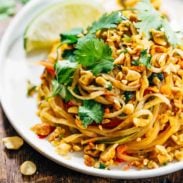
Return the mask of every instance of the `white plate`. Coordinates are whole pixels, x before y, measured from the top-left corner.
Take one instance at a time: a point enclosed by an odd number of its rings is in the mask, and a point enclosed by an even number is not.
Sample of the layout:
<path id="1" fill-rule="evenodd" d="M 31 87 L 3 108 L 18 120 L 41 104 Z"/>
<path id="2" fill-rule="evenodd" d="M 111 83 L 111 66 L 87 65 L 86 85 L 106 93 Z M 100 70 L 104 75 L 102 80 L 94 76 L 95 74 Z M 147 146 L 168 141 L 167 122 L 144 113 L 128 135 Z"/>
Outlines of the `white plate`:
<path id="1" fill-rule="evenodd" d="M 23 33 L 25 28 L 27 24 L 37 12 L 49 5 L 62 0 L 43 0 L 35 1 L 37 0 L 32 0 L 15 18 L 12 22 L 2 40 L 0 52 L 0 80 L 1 98 L 1 102 L 5 112 L 9 119 L 11 123 L 19 134 L 25 139 L 25 141 L 43 155 L 59 164 L 77 171 L 88 174 L 98 176 L 114 178 L 133 179 L 140 178 L 144 178 L 163 175 L 179 170 L 183 168 L 183 162 L 173 163 L 168 165 L 157 169 L 149 170 L 136 170 L 122 171 L 120 167 L 109 170 L 103 170 L 85 166 L 83 162 L 83 157 L 79 154 L 74 154 L 70 155 L 71 159 L 66 159 L 56 153 L 55 152 L 53 147 L 45 140 L 39 139 L 29 128 L 39 121 L 36 115 L 36 99 L 31 99 L 26 97 L 26 81 L 29 79 L 36 84 L 39 83 L 39 79 L 42 69 L 38 67 L 33 65 L 32 63 L 44 57 L 44 55 L 40 55 L 36 57 L 26 58 L 23 47 Z M 166 2 L 173 2 L 173 0 L 166 0 Z"/>

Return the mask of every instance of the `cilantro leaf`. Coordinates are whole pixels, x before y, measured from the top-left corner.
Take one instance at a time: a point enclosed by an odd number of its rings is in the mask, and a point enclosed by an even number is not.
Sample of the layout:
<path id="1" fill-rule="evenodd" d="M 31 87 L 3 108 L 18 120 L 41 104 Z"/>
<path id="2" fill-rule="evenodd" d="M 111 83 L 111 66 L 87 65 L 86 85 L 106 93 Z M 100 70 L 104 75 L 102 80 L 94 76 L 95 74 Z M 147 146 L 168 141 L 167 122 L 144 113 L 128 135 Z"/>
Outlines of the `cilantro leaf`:
<path id="1" fill-rule="evenodd" d="M 92 71 L 94 75 L 96 75 L 100 73 L 107 73 L 113 69 L 113 65 L 111 61 L 103 61 L 99 63 L 98 64 L 91 67 L 90 68 Z"/>
<path id="2" fill-rule="evenodd" d="M 61 84 L 67 85 L 72 81 L 72 77 L 77 67 L 77 63 L 74 62 L 70 62 L 69 60 L 63 60 L 65 61 L 60 61 L 56 62 L 55 66 L 56 78 L 60 85 Z"/>
<path id="3" fill-rule="evenodd" d="M 160 14 L 156 11 L 152 5 L 149 0 L 142 0 L 137 4 L 136 9 L 138 12 L 137 14 L 140 21 L 135 24 L 136 28 L 138 28 L 140 32 L 145 34 L 148 38 L 149 40 L 150 36 L 150 33 L 151 29 L 159 29 L 165 32 L 165 35 L 169 43 L 173 45 L 174 46 L 181 43 L 176 34 L 172 29 L 167 20 L 160 16 Z"/>
<path id="4" fill-rule="evenodd" d="M 86 127 L 94 122 L 98 124 L 102 122 L 103 118 L 104 112 L 103 108 L 101 104 L 96 102 L 92 100 L 85 100 L 83 103 L 83 105 L 79 107 L 79 112 L 78 112 L 80 120 L 81 120 L 84 127 Z"/>
<path id="5" fill-rule="evenodd" d="M 98 31 L 99 30 L 104 29 L 115 28 L 117 25 L 118 24 L 123 20 L 127 20 L 126 19 L 123 15 L 122 17 L 122 13 L 120 11 L 117 11 L 113 12 L 109 14 L 107 14 L 107 13 L 102 16 L 99 20 L 93 23 L 91 27 L 88 28 L 88 32 L 90 33 L 94 33 Z"/>
<path id="6" fill-rule="evenodd" d="M 96 75 L 100 73 L 101 72 L 110 72 L 108 71 L 112 70 L 113 66 L 112 50 L 111 49 L 108 45 L 104 43 L 104 41 L 97 38 L 95 38 L 91 36 L 87 36 L 82 38 L 78 41 L 78 42 L 76 46 L 75 57 L 76 55 L 76 61 L 86 67 L 92 70 L 92 72 Z"/>
<path id="7" fill-rule="evenodd" d="M 142 65 L 147 67 L 148 68 L 152 67 L 151 66 L 151 62 L 150 64 L 151 58 L 152 57 L 148 54 L 147 50 L 143 50 L 140 55 L 140 58 L 137 60 L 132 62 L 133 65 Z"/>
<path id="8" fill-rule="evenodd" d="M 64 50 L 63 55 L 62 53 L 62 58 L 66 60 L 68 60 L 72 62 L 76 61 L 75 60 L 74 50 L 73 49 L 71 50 Z"/>
<path id="9" fill-rule="evenodd" d="M 136 8 L 138 12 L 137 11 L 138 18 L 140 21 L 135 24 L 136 26 L 136 28 L 138 28 L 140 32 L 145 34 L 149 39 L 150 37 L 150 30 L 153 29 L 157 29 L 161 27 L 162 25 L 162 19 L 157 11 L 154 9 L 149 0 L 142 0 L 137 4 Z"/>
<path id="10" fill-rule="evenodd" d="M 60 95 L 64 100 L 65 98 L 66 103 L 68 100 L 69 102 L 71 98 L 72 100 L 72 96 L 66 87 L 67 86 L 63 86 L 65 85 L 59 83 L 57 80 L 53 80 L 52 83 L 52 96 Z"/>
<path id="11" fill-rule="evenodd" d="M 76 29 L 72 29 L 71 31 L 60 34 L 60 38 L 62 43 L 73 44 L 77 43 L 78 39 L 78 35 L 82 33 L 83 29 L 81 28 L 74 28 Z"/>
<path id="12" fill-rule="evenodd" d="M 165 34 L 167 38 L 168 42 L 175 46 L 175 45 L 180 44 L 181 44 L 181 42 L 178 38 L 176 34 L 172 29 L 169 23 L 165 18 L 163 22 L 164 23 L 162 23 Z"/>
<path id="13" fill-rule="evenodd" d="M 129 101 L 135 96 L 134 92 L 130 91 L 125 91 L 123 94 L 125 98 L 125 102 L 127 103 Z"/>

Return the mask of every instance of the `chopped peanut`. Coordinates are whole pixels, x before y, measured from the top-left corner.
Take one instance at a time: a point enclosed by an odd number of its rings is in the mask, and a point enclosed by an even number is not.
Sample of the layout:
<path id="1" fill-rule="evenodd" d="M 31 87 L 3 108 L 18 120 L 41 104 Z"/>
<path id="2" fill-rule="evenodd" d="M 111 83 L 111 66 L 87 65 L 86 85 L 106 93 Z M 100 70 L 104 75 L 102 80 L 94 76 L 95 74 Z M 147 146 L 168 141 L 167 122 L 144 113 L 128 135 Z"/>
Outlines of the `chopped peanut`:
<path id="1" fill-rule="evenodd" d="M 134 81 L 140 79 L 141 75 L 137 72 L 132 70 L 128 70 L 126 77 L 127 80 L 130 81 Z"/>
<path id="2" fill-rule="evenodd" d="M 183 159 L 183 150 L 176 150 L 174 154 L 176 159 L 180 161 L 182 161 Z"/>
<path id="3" fill-rule="evenodd" d="M 73 107 L 68 108 L 68 113 L 77 114 L 78 112 L 78 107 L 77 106 L 73 106 Z"/>
<path id="4" fill-rule="evenodd" d="M 62 143 L 64 142 L 60 143 L 57 147 L 57 152 L 61 155 L 67 155 L 68 153 L 71 149 L 71 145 L 66 143 Z"/>
<path id="5" fill-rule="evenodd" d="M 17 136 L 12 136 L 14 137 L 6 137 L 2 139 L 2 141 L 7 149 L 17 150 L 18 149 L 22 146 L 24 142 L 23 139 Z"/>
<path id="6" fill-rule="evenodd" d="M 169 155 L 165 147 L 161 145 L 157 145 L 155 146 L 155 150 L 157 153 L 157 157 L 160 164 L 162 165 L 168 162 L 172 161 L 172 159 L 171 155 Z"/>
<path id="7" fill-rule="evenodd" d="M 95 164 L 95 159 L 88 155 L 84 155 L 84 163 L 88 166 L 94 166 Z"/>
<path id="8" fill-rule="evenodd" d="M 83 148 L 78 145 L 73 145 L 73 150 L 76 151 L 81 151 L 82 149 Z"/>
<path id="9" fill-rule="evenodd" d="M 26 161 L 22 164 L 21 164 L 20 168 L 20 172 L 24 175 L 32 175 L 36 172 L 37 168 L 35 164 L 31 161 Z"/>
<path id="10" fill-rule="evenodd" d="M 42 123 L 40 124 L 36 124 L 36 125 L 32 127 L 32 129 L 37 135 L 46 136 L 50 134 L 52 132 L 53 128 L 52 126 L 46 123 Z"/>
<path id="11" fill-rule="evenodd" d="M 154 39 L 154 42 L 160 45 L 165 46 L 167 45 L 167 43 L 164 32 L 155 30 L 153 30 L 155 29 L 151 30 L 153 41 Z"/>
<path id="12" fill-rule="evenodd" d="M 100 158 L 103 162 L 107 162 L 111 160 L 115 157 L 116 151 L 115 150 L 118 145 L 119 144 L 112 144 L 114 145 L 110 145 L 109 147 L 106 148 L 108 149 L 105 149 L 105 152 L 104 150 L 100 156 Z"/>

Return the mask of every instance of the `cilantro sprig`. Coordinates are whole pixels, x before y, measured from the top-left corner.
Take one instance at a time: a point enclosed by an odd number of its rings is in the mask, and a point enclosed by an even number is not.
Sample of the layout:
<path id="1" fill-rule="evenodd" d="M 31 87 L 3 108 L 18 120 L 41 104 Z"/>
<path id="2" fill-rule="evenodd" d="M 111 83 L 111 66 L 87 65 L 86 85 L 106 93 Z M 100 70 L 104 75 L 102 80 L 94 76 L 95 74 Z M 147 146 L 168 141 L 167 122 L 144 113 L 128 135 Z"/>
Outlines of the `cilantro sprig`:
<path id="1" fill-rule="evenodd" d="M 159 14 L 158 11 L 156 11 L 152 5 L 149 0 L 142 0 L 137 4 L 136 8 L 139 21 L 135 24 L 136 28 L 138 28 L 140 32 L 145 34 L 149 39 L 151 35 L 151 33 L 150 35 L 152 29 L 161 30 L 165 32 L 165 35 L 169 43 L 173 45 L 174 46 L 180 43 L 175 32 L 173 31 L 168 22 L 168 21 Z"/>
<path id="2" fill-rule="evenodd" d="M 92 36 L 87 36 L 82 38 L 81 38 L 76 46 L 76 50 L 75 53 L 76 57 L 76 61 L 81 64 L 85 67 L 89 69 L 96 75 L 102 72 L 108 72 L 113 69 L 113 65 L 112 61 L 113 61 L 112 55 L 112 51 L 110 47 L 106 44 L 105 45 L 104 41 L 99 39 Z"/>
<path id="3" fill-rule="evenodd" d="M 106 29 L 115 28 L 121 21 L 126 20 L 126 16 L 125 18 L 120 11 L 117 11 L 113 12 L 109 14 L 105 13 L 99 20 L 93 23 L 91 27 L 88 28 L 88 32 L 90 33 L 94 33 L 98 31 L 99 30 Z"/>
<path id="4" fill-rule="evenodd" d="M 72 97 L 67 88 L 67 86 L 71 83 L 73 78 L 72 78 L 75 71 L 77 67 L 77 63 L 75 62 L 71 62 L 68 60 L 63 60 L 65 61 L 60 61 L 56 62 L 54 69 L 56 74 L 55 78 L 52 82 L 52 95 L 54 96 L 59 95 L 67 101 Z"/>
<path id="5" fill-rule="evenodd" d="M 81 28 L 77 28 L 73 29 L 71 31 L 62 33 L 61 32 L 60 37 L 61 43 L 73 44 L 77 43 L 78 39 L 80 38 L 77 36 L 83 32 L 83 29 Z"/>
<path id="6" fill-rule="evenodd" d="M 100 124 L 101 123 L 103 118 L 104 112 L 103 108 L 101 104 L 96 102 L 92 100 L 85 100 L 83 103 L 83 105 L 79 107 L 79 111 L 78 113 L 79 117 L 82 122 L 83 126 L 86 127 L 94 122 L 97 124 Z"/>

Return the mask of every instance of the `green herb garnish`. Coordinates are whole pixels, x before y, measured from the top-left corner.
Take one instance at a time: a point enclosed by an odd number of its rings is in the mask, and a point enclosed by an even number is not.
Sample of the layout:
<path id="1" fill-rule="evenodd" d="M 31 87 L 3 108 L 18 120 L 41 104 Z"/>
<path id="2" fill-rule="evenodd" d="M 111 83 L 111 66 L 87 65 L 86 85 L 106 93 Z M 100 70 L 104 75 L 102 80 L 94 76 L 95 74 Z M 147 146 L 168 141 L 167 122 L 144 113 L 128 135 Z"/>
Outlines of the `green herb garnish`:
<path id="1" fill-rule="evenodd" d="M 138 60 L 132 61 L 132 65 L 136 65 L 137 66 L 142 65 L 147 67 L 148 68 L 152 67 L 151 66 L 151 62 L 150 64 L 151 58 L 152 57 L 148 54 L 147 50 L 143 50 L 140 55 L 140 58 Z"/>
<path id="2" fill-rule="evenodd" d="M 69 101 L 72 97 L 72 96 L 68 90 L 67 87 L 72 81 L 73 78 L 72 78 L 75 71 L 77 67 L 77 63 L 68 61 L 69 60 L 63 60 L 65 61 L 60 61 L 56 62 L 55 66 L 55 70 L 56 76 L 54 80 L 52 82 L 52 95 L 54 96 L 59 95 L 67 101 Z"/>
<path id="3" fill-rule="evenodd" d="M 134 96 L 134 92 L 128 91 L 126 91 L 122 94 L 124 94 L 125 100 L 126 103 L 131 100 Z"/>
<path id="4" fill-rule="evenodd" d="M 172 29 L 169 24 L 167 20 L 161 16 L 160 15 L 154 8 L 150 2 L 149 0 L 142 0 L 137 4 L 136 9 L 138 12 L 137 14 L 140 21 L 135 24 L 136 28 L 138 28 L 140 32 L 145 34 L 149 39 L 151 37 L 150 33 L 152 29 L 161 30 L 165 32 L 165 35 L 169 43 L 173 45 L 179 44 L 180 42 L 178 39 L 176 34 Z"/>
<path id="5" fill-rule="evenodd" d="M 106 165 L 102 163 L 99 164 L 99 169 L 105 169 L 106 167 Z"/>
<path id="6" fill-rule="evenodd" d="M 103 119 L 104 112 L 103 108 L 101 104 L 96 102 L 92 100 L 85 100 L 83 103 L 83 105 L 79 107 L 79 111 L 78 113 L 79 117 L 82 122 L 83 126 L 86 127 L 94 122 L 97 124 L 101 123 Z"/>
<path id="7" fill-rule="evenodd" d="M 62 84 L 67 85 L 71 83 L 73 75 L 77 67 L 77 63 L 76 62 L 72 62 L 68 60 L 62 60 L 64 61 L 60 61 L 56 62 L 55 66 L 56 78 L 59 84 Z"/>
<path id="8" fill-rule="evenodd" d="M 52 96 L 60 95 L 63 99 L 65 99 L 66 102 L 71 100 L 73 98 L 71 94 L 68 90 L 66 86 L 62 84 L 60 84 L 57 80 L 53 80 L 52 83 Z"/>
<path id="9" fill-rule="evenodd" d="M 83 32 L 83 29 L 81 28 L 74 28 L 76 29 L 72 29 L 71 31 L 60 34 L 60 37 L 61 43 L 73 44 L 77 43 L 79 37 L 77 36 Z"/>
<path id="10" fill-rule="evenodd" d="M 115 28 L 117 25 L 118 24 L 123 20 L 127 20 L 126 19 L 123 15 L 122 17 L 122 13 L 120 11 L 117 11 L 113 12 L 109 14 L 107 14 L 107 13 L 102 16 L 99 20 L 93 23 L 91 27 L 88 28 L 88 32 L 90 33 L 94 33 L 98 31 L 99 30 L 106 29 Z"/>
<path id="11" fill-rule="evenodd" d="M 149 80 L 149 84 L 152 85 L 154 84 L 153 79 L 156 78 L 157 78 L 161 81 L 165 80 L 164 79 L 164 77 L 163 73 L 152 73 L 148 79 Z"/>
<path id="12" fill-rule="evenodd" d="M 68 60 L 72 62 L 76 61 L 75 60 L 74 50 L 72 49 L 68 50 L 64 50 L 63 55 L 62 53 L 62 58 L 66 60 Z"/>
<path id="13" fill-rule="evenodd" d="M 87 36 L 80 39 L 79 40 L 76 46 L 76 50 L 75 53 L 76 57 L 76 61 L 81 64 L 88 69 L 91 69 L 94 74 L 96 75 L 102 72 L 106 73 L 107 72 L 111 71 L 113 68 L 113 64 L 112 51 L 110 47 L 106 44 L 105 45 L 104 41 L 94 37 L 90 36 Z"/>

